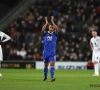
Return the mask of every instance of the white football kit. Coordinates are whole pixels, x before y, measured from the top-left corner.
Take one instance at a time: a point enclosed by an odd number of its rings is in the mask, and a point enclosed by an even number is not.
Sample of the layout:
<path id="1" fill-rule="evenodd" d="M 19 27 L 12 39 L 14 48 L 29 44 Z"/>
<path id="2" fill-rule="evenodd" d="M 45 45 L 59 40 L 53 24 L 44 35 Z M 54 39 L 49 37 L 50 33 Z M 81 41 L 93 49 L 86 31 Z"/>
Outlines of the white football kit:
<path id="1" fill-rule="evenodd" d="M 93 47 L 92 58 L 92 62 L 96 61 L 99 62 L 100 60 L 100 37 L 98 35 L 96 38 L 92 37 L 90 41 L 92 43 Z"/>
<path id="2" fill-rule="evenodd" d="M 11 39 L 8 35 L 3 32 L 0 31 L 0 43 L 5 42 Z M 0 61 L 4 60 L 3 59 L 2 48 L 0 44 Z M 3 40 L 3 38 L 4 38 L 4 39 Z"/>

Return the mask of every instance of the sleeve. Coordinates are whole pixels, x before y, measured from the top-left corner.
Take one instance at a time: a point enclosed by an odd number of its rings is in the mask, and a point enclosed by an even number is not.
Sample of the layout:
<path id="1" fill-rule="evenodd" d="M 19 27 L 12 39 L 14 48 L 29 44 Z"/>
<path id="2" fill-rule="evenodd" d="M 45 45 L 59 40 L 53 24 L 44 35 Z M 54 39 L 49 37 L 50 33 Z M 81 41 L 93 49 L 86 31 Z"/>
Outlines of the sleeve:
<path id="1" fill-rule="evenodd" d="M 99 36 L 99 41 L 98 46 L 99 44 L 98 49 L 100 49 L 100 38 Z"/>
<path id="2" fill-rule="evenodd" d="M 92 43 L 92 39 L 90 39 L 90 43 Z"/>
<path id="3" fill-rule="evenodd" d="M 100 41 L 100 36 L 99 38 L 99 43 Z"/>
<path id="4" fill-rule="evenodd" d="M 100 45 L 100 36 L 99 38 L 99 47 Z"/>
<path id="5" fill-rule="evenodd" d="M 11 37 L 4 33 L 3 37 L 6 39 L 2 40 L 2 42 L 5 42 L 11 39 Z"/>

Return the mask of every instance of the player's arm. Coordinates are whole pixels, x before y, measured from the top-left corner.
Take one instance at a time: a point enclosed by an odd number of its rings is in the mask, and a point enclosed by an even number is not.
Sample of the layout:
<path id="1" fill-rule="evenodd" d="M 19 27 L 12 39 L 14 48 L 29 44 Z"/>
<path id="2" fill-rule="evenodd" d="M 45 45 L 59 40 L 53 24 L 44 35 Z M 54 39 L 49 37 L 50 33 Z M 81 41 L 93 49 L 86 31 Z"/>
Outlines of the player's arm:
<path id="1" fill-rule="evenodd" d="M 5 42 L 11 39 L 11 37 L 6 34 L 4 34 L 4 38 L 6 39 L 2 40 L 2 42 Z"/>
<path id="2" fill-rule="evenodd" d="M 90 41 L 90 46 L 93 51 L 93 45 Z"/>
<path id="3" fill-rule="evenodd" d="M 58 33 L 59 31 L 57 26 L 54 22 L 54 16 L 51 16 L 51 22 L 53 25 L 55 32 Z"/>
<path id="4" fill-rule="evenodd" d="M 98 50 L 100 50 L 100 36 L 99 39 L 99 46 Z"/>
<path id="5" fill-rule="evenodd" d="M 46 16 L 45 18 L 45 23 L 43 27 L 42 28 L 42 32 L 45 33 L 46 28 L 48 24 L 48 21 Z"/>

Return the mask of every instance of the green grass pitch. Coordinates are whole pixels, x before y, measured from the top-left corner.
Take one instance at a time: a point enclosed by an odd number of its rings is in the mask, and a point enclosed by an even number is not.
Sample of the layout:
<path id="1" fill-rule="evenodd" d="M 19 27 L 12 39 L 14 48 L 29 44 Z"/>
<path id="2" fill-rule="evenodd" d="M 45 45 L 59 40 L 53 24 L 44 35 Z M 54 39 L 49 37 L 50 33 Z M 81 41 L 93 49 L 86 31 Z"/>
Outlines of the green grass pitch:
<path id="1" fill-rule="evenodd" d="M 43 70 L 26 69 L 0 69 L 0 73 L 1 72 L 3 76 L 4 77 L 0 78 L 0 90 L 100 90 L 100 76 L 98 77 L 92 77 L 93 71 L 94 70 L 56 70 L 55 74 L 56 80 L 55 82 L 50 82 L 50 76 L 49 74 L 51 73 L 48 73 L 48 81 L 46 82 L 41 81 L 43 80 Z M 99 87 L 90 87 L 90 85 L 96 85 L 94 84 L 99 84 Z"/>

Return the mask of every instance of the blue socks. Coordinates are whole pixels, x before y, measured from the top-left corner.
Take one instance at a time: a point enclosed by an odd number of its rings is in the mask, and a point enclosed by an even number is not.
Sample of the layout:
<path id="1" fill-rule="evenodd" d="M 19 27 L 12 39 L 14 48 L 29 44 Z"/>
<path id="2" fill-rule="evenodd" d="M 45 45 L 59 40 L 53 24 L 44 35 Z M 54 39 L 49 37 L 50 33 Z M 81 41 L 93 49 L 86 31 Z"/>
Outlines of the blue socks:
<path id="1" fill-rule="evenodd" d="M 48 67 L 44 67 L 44 78 L 47 79 Z"/>
<path id="2" fill-rule="evenodd" d="M 51 66 L 50 69 L 51 78 L 54 78 L 54 70 L 55 72 L 54 66 Z"/>
<path id="3" fill-rule="evenodd" d="M 54 66 L 51 66 L 50 68 L 50 72 L 51 78 L 54 78 L 54 74 L 55 70 Z M 44 78 L 47 79 L 48 69 L 48 67 L 44 67 Z"/>

